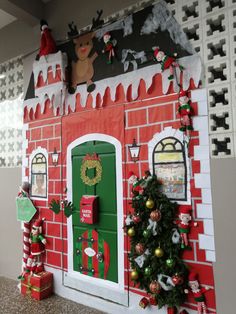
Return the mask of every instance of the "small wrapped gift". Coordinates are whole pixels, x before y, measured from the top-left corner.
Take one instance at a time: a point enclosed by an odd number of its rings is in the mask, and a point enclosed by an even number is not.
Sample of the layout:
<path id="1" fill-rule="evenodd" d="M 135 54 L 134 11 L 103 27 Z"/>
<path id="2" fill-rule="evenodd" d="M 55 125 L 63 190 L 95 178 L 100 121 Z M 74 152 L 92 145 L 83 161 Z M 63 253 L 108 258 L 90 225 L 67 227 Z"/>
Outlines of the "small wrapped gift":
<path id="1" fill-rule="evenodd" d="M 21 293 L 24 295 L 28 295 L 32 298 L 36 299 L 37 300 L 41 300 L 50 296 L 52 293 L 53 286 L 52 285 L 53 278 L 53 274 L 49 272 L 43 272 L 31 275 L 29 274 L 25 274 L 25 278 L 21 283 Z"/>

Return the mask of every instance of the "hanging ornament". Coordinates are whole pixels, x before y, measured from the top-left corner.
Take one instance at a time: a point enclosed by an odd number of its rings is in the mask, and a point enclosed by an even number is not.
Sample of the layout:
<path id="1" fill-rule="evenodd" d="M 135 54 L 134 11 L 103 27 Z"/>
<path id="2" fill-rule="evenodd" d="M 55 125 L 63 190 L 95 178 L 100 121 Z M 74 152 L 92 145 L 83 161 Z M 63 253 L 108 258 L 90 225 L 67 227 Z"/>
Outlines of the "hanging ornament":
<path id="1" fill-rule="evenodd" d="M 160 284 L 162 289 L 164 289 L 166 291 L 171 291 L 175 286 L 173 282 L 171 277 L 163 274 L 159 274 L 158 277 L 158 281 Z"/>
<path id="2" fill-rule="evenodd" d="M 170 258 L 166 260 L 166 265 L 167 267 L 172 268 L 174 266 L 175 262 L 172 258 Z"/>
<path id="3" fill-rule="evenodd" d="M 173 233 L 172 238 L 172 243 L 177 244 L 180 242 L 180 235 L 177 229 L 175 228 L 172 229 Z"/>
<path id="4" fill-rule="evenodd" d="M 143 233 L 143 237 L 145 238 L 149 238 L 151 234 L 150 230 L 144 230 Z"/>
<path id="5" fill-rule="evenodd" d="M 164 252 L 162 248 L 158 247 L 159 248 L 156 248 L 154 253 L 156 257 L 161 258 L 164 254 Z"/>
<path id="6" fill-rule="evenodd" d="M 131 215 L 127 215 L 126 219 L 125 220 L 125 225 L 127 226 L 131 225 L 132 222 L 133 224 L 133 217 Z"/>
<path id="7" fill-rule="evenodd" d="M 142 268 L 144 264 L 145 261 L 150 254 L 150 253 L 148 249 L 144 252 L 145 253 L 141 255 L 134 259 L 134 260 L 140 268 Z"/>
<path id="8" fill-rule="evenodd" d="M 152 271 L 151 267 L 149 266 L 145 268 L 144 271 L 145 276 L 147 276 L 147 277 L 151 275 Z"/>
<path id="9" fill-rule="evenodd" d="M 146 204 L 145 204 L 148 209 L 152 209 L 154 206 L 154 201 L 153 200 L 149 198 L 146 202 Z"/>
<path id="10" fill-rule="evenodd" d="M 132 227 L 128 229 L 127 233 L 129 237 L 131 237 L 135 236 L 135 231 L 133 227 Z"/>
<path id="11" fill-rule="evenodd" d="M 154 280 L 153 282 L 152 280 L 149 286 L 150 292 L 154 294 L 158 294 L 160 292 L 161 288 L 161 287 L 157 280 Z"/>
<path id="12" fill-rule="evenodd" d="M 183 277 L 178 274 L 176 274 L 172 276 L 172 280 L 175 285 L 179 285 L 183 284 L 184 280 Z"/>
<path id="13" fill-rule="evenodd" d="M 139 276 L 137 271 L 136 270 L 132 270 L 130 276 L 131 276 L 131 280 L 137 280 Z"/>
<path id="14" fill-rule="evenodd" d="M 150 305 L 155 306 L 159 305 L 158 304 L 157 300 L 155 295 L 150 295 L 149 297 L 149 301 Z"/>
<path id="15" fill-rule="evenodd" d="M 141 222 L 141 217 L 137 214 L 133 216 L 133 221 L 135 224 L 139 224 L 137 223 Z"/>
<path id="16" fill-rule="evenodd" d="M 154 237 L 155 236 L 157 235 L 157 222 L 150 219 L 148 220 L 149 224 L 147 228 L 147 230 L 151 230 L 151 231 Z"/>
<path id="17" fill-rule="evenodd" d="M 144 309 L 148 306 L 149 302 L 150 301 L 146 298 L 144 297 L 140 300 L 139 305 L 140 307 Z"/>
<path id="18" fill-rule="evenodd" d="M 156 221 L 156 222 L 160 221 L 161 217 L 161 212 L 159 210 L 155 210 L 150 213 L 150 217 L 152 221 Z"/>
<path id="19" fill-rule="evenodd" d="M 144 253 L 145 248 L 143 244 L 142 243 L 138 243 L 135 245 L 135 249 L 136 253 L 140 255 Z"/>

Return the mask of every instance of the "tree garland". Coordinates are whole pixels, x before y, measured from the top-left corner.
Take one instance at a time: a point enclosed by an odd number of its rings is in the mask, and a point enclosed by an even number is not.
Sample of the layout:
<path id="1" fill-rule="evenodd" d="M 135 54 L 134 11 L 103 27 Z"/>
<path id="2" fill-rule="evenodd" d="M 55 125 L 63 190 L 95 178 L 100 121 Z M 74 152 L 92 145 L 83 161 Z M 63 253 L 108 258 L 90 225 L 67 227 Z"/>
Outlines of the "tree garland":
<path id="1" fill-rule="evenodd" d="M 133 188 L 134 196 L 132 200 L 132 205 L 135 214 L 127 216 L 125 223 L 125 230 L 130 238 L 131 246 L 129 257 L 132 270 L 131 273 L 131 280 L 141 288 L 147 291 L 149 298 L 145 304 L 143 298 L 140 302 L 140 307 L 146 307 L 147 304 L 156 305 L 160 308 L 166 305 L 170 308 L 174 308 L 183 304 L 186 299 L 186 295 L 184 291 L 188 286 L 188 269 L 181 257 L 181 250 L 180 237 L 176 228 L 177 204 L 172 202 L 163 194 L 159 192 L 160 187 L 155 175 L 147 181 L 147 185 L 139 195 Z"/>
<path id="2" fill-rule="evenodd" d="M 81 169 L 81 178 L 84 183 L 85 184 L 91 186 L 92 186 L 100 182 L 102 177 L 102 167 L 100 158 L 95 154 L 91 155 L 86 155 L 82 162 Z M 86 173 L 87 171 L 87 169 L 93 169 L 94 167 L 96 175 L 92 178 L 89 178 Z"/>

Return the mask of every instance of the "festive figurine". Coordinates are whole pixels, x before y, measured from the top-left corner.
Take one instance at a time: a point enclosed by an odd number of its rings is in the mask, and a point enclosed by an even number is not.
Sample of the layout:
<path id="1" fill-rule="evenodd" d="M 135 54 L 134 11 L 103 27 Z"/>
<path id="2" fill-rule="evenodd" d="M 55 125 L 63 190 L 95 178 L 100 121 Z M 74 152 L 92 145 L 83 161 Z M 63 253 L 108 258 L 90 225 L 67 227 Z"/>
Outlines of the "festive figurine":
<path id="1" fill-rule="evenodd" d="M 37 264 L 36 263 L 36 257 L 31 254 L 30 254 L 27 260 L 26 268 L 25 272 L 28 273 L 30 273 L 31 276 L 33 273 L 36 273 Z"/>
<path id="2" fill-rule="evenodd" d="M 56 44 L 51 34 L 51 32 L 49 28 L 48 29 L 48 24 L 45 20 L 41 20 L 40 22 L 41 36 L 40 49 L 39 53 L 39 57 L 54 53 L 57 51 Z"/>
<path id="3" fill-rule="evenodd" d="M 128 182 L 130 183 L 128 184 L 132 184 L 132 192 L 134 196 L 135 197 L 139 197 L 139 195 L 143 193 L 143 187 L 141 185 L 143 181 L 143 179 L 139 180 L 137 176 L 135 175 L 133 171 L 130 171 L 128 176 L 129 176 Z"/>
<path id="4" fill-rule="evenodd" d="M 43 219 L 39 219 L 34 222 L 32 227 L 30 236 L 31 250 L 31 255 L 35 257 L 36 257 L 36 272 L 44 271 L 43 270 L 43 264 L 41 260 L 42 253 L 45 251 L 44 246 L 42 246 L 46 244 L 46 240 L 42 234 L 42 227 Z"/>
<path id="5" fill-rule="evenodd" d="M 185 91 L 181 90 L 179 94 L 179 104 L 178 112 L 180 116 L 180 120 L 181 124 L 180 131 L 188 131 L 193 130 L 192 124 L 192 120 L 191 118 L 193 114 L 193 110 L 191 106 L 191 102 L 188 93 L 188 91 Z"/>
<path id="6" fill-rule="evenodd" d="M 201 288 L 198 279 L 198 274 L 197 274 L 194 272 L 190 272 L 189 275 L 189 283 L 188 283 L 195 301 L 197 302 L 198 310 L 198 314 L 207 314 L 207 308 L 205 302 L 205 295 L 204 297 L 205 292 L 209 290 L 210 289 L 209 287 L 203 288 Z M 185 293 L 189 293 L 189 289 L 185 289 Z"/>
<path id="7" fill-rule="evenodd" d="M 103 36 L 103 40 L 105 44 L 105 46 L 102 52 L 104 53 L 108 53 L 108 59 L 107 64 L 111 64 L 112 62 L 112 57 L 113 59 L 115 55 L 114 46 L 115 48 L 117 41 L 113 39 L 114 40 L 111 40 L 111 36 L 109 32 L 106 32 Z"/>
<path id="8" fill-rule="evenodd" d="M 176 62 L 176 55 L 173 57 L 171 57 L 167 55 L 162 51 L 158 48 L 157 47 L 154 51 L 154 56 L 157 62 L 161 64 L 161 68 L 162 72 L 167 69 L 171 70 L 170 71 L 170 75 L 167 79 L 172 80 L 174 77 L 174 72 L 175 68 L 179 68 L 182 72 L 184 68 Z"/>
<path id="9" fill-rule="evenodd" d="M 190 232 L 190 228 L 192 223 L 191 220 L 192 218 L 190 212 L 191 214 L 191 207 L 187 206 L 182 206 L 180 209 L 179 217 L 180 221 L 178 225 L 181 238 L 181 248 L 190 248 L 188 245 L 188 233 Z M 197 222 L 194 222 L 193 225 L 196 226 L 197 226 Z"/>

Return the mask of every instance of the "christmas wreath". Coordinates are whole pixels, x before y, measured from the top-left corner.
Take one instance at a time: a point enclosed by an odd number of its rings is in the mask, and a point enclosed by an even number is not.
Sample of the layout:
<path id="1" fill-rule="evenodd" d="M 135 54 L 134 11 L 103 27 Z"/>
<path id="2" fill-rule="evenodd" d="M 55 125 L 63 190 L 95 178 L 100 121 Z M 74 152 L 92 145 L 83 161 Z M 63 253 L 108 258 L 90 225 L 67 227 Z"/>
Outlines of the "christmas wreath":
<path id="1" fill-rule="evenodd" d="M 81 169 L 81 178 L 85 185 L 93 186 L 101 181 L 102 173 L 102 168 L 101 161 L 98 155 L 96 154 L 91 155 L 87 154 L 84 158 L 82 162 Z M 86 173 L 87 173 L 87 169 L 92 169 L 94 168 L 95 170 L 95 176 L 92 178 L 88 177 Z"/>

